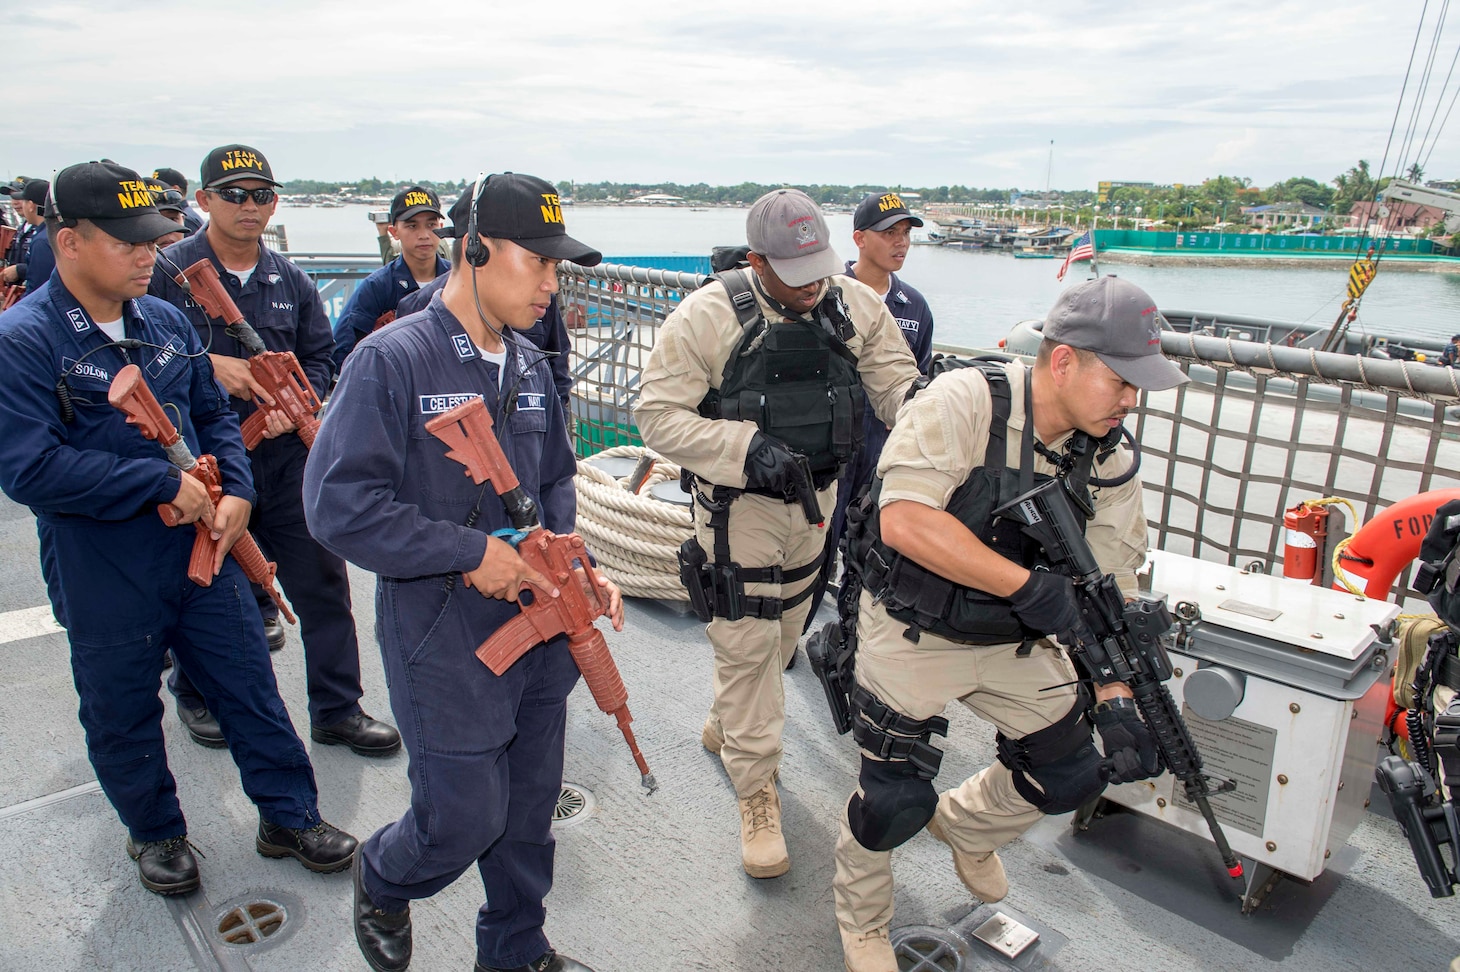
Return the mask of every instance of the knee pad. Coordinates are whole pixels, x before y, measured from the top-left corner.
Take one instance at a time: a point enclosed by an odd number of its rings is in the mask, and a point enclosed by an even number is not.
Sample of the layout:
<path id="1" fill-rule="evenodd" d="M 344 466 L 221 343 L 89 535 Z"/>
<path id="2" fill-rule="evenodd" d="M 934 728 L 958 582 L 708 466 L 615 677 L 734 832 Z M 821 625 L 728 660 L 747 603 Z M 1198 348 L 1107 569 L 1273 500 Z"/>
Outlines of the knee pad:
<path id="1" fill-rule="evenodd" d="M 860 791 L 852 796 L 847 808 L 850 830 L 861 845 L 871 851 L 888 851 L 906 842 L 922 830 L 933 817 L 937 802 L 937 794 L 930 780 L 922 778 L 913 764 L 906 760 L 876 761 L 863 755 L 859 780 Z"/>
<path id="2" fill-rule="evenodd" d="M 1016 790 L 1044 814 L 1059 814 L 1072 811 L 1102 792 L 1107 784 L 1101 769 L 1101 757 L 1086 725 L 1084 740 L 1061 756 L 1039 760 L 1039 751 L 1032 752 L 1034 759 L 1023 760 L 1017 765 L 1010 765 Z"/>

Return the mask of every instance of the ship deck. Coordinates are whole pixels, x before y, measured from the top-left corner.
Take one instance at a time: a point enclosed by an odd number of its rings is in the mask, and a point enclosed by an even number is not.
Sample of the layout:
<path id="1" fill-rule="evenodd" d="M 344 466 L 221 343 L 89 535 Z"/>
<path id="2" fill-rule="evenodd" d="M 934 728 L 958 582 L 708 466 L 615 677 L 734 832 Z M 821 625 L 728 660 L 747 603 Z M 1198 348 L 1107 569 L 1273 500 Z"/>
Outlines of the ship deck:
<path id="1" fill-rule="evenodd" d="M 710 655 L 699 623 L 658 602 L 632 601 L 625 632 L 607 634 L 627 684 L 638 737 L 661 788 L 646 795 L 619 734 L 581 686 L 571 697 L 565 778 L 585 795 L 586 810 L 557 825 L 556 884 L 549 898 L 547 931 L 555 946 L 605 972 L 802 970 L 832 972 L 842 967 L 831 896 L 835 820 L 856 778 L 855 746 L 832 731 L 821 691 L 803 658 L 785 677 L 788 714 L 781 787 L 792 870 L 779 880 L 754 881 L 740 871 L 734 795 L 717 758 L 702 750 L 698 735 L 710 696 Z M 351 934 L 349 875 L 315 876 L 290 861 L 265 861 L 251 846 L 256 817 L 226 752 L 201 749 L 188 740 L 165 693 L 168 755 L 201 859 L 203 889 L 188 897 L 165 899 L 143 891 L 123 850 L 124 830 L 94 781 L 77 718 L 65 636 L 51 622 L 39 572 L 33 519 L 27 510 L 0 498 L 0 646 L 5 690 L 0 696 L 0 898 L 0 970 L 351 970 L 365 967 Z M 1310 885 L 1282 882 L 1252 916 L 1239 915 L 1238 888 L 1223 872 L 1210 845 L 1143 817 L 1114 814 L 1077 837 L 1065 817 L 1049 818 L 1003 851 L 1012 892 L 997 908 L 1043 932 L 1041 941 L 1010 964 L 980 944 L 958 967 L 949 959 L 918 965 L 921 969 L 1306 970 L 1440 969 L 1460 951 L 1455 901 L 1428 897 L 1396 824 L 1371 811 L 1327 871 Z M 310 746 L 326 818 L 362 837 L 397 817 L 409 801 L 405 755 L 372 762 L 336 747 Z M 896 852 L 896 928 L 922 925 L 925 942 L 990 914 L 961 888 L 946 848 L 924 833 Z M 471 968 L 480 879 L 470 870 L 437 897 L 414 904 L 415 969 Z M 950 786 L 993 759 L 992 730 L 956 706 L 939 785 Z M 373 577 L 351 568 L 369 712 L 390 717 L 373 636 Z M 285 701 L 307 740 L 301 644 L 292 628 L 288 644 L 274 659 Z M 229 910 L 253 904 L 255 925 L 281 907 L 287 917 L 275 933 L 252 945 L 228 944 L 217 928 Z"/>

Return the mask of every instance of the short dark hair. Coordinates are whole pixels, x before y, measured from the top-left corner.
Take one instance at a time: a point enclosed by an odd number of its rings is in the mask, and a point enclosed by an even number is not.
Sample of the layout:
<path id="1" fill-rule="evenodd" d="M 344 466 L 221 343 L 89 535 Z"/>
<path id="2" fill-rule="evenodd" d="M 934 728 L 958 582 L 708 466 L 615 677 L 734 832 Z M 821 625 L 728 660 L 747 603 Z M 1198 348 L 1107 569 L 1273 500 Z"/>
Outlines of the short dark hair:
<path id="1" fill-rule="evenodd" d="M 1036 353 L 1036 364 L 1044 365 L 1048 363 L 1055 348 L 1059 346 L 1062 342 L 1047 338 L 1042 338 Z M 1091 360 L 1098 360 L 1098 355 L 1091 350 L 1071 346 L 1082 364 L 1089 364 Z"/>

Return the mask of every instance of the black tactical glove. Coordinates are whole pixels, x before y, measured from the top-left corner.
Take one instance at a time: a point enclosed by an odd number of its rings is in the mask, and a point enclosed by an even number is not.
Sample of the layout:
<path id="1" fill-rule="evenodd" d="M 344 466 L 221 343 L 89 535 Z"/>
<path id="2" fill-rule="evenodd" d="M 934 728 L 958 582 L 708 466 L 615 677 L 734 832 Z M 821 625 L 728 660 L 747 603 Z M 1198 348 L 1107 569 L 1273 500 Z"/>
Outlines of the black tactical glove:
<path id="1" fill-rule="evenodd" d="M 785 496 L 795 495 L 800 481 L 800 473 L 795 455 L 778 442 L 756 431 L 751 441 L 744 465 L 747 488 L 766 489 Z"/>
<path id="2" fill-rule="evenodd" d="M 1015 614 L 1025 625 L 1045 635 L 1054 635 L 1067 645 L 1075 636 L 1088 633 L 1077 607 L 1072 581 L 1065 575 L 1042 570 L 1031 570 L 1029 580 L 1009 597 Z"/>
<path id="3" fill-rule="evenodd" d="M 1129 698 L 1119 697 L 1097 703 L 1093 709 L 1093 721 L 1100 734 L 1104 752 L 1107 757 L 1108 779 L 1118 783 L 1130 782 L 1155 776 L 1160 773 L 1159 757 L 1154 738 L 1140 717 L 1134 702 Z"/>

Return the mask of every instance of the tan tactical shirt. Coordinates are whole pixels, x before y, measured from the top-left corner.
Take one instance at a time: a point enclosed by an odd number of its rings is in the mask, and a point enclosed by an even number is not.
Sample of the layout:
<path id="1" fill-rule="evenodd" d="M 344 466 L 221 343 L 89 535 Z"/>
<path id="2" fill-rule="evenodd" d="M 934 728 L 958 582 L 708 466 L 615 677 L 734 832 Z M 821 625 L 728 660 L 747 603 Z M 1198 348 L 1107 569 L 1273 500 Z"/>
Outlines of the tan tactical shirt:
<path id="1" fill-rule="evenodd" d="M 741 338 L 741 326 L 724 286 L 714 282 L 686 296 L 662 325 L 641 379 L 640 396 L 634 418 L 645 444 L 661 456 L 687 468 L 710 482 L 739 489 L 745 486 L 744 463 L 749 444 L 757 428 L 753 422 L 702 418 L 697 407 L 711 388 L 719 389 L 727 360 Z M 879 418 L 890 425 L 918 372 L 916 361 L 882 298 L 855 278 L 836 275 L 830 282 L 840 286 L 855 332 L 847 346 L 857 361 L 865 392 Z M 771 327 L 788 320 L 765 303 L 757 288 L 751 287 Z"/>
<path id="2" fill-rule="evenodd" d="M 986 380 L 976 368 L 969 367 L 944 373 L 902 409 L 882 453 L 877 472 L 884 480 L 879 506 L 897 500 L 909 500 L 943 510 L 955 489 L 983 464 L 992 414 L 992 397 Z M 1119 486 L 1091 489 L 1097 514 L 1086 525 L 1086 538 L 1101 569 L 1113 574 L 1126 597 L 1138 595 L 1135 571 L 1143 564 L 1148 544 L 1139 475 Z M 1012 363 L 1005 367 L 1010 380 L 1011 412 L 1008 422 L 1006 463 L 1010 469 L 1020 468 L 1020 444 L 1025 424 L 1024 393 L 1027 372 L 1022 364 Z M 1123 447 L 1094 469 L 1093 477 L 1111 480 L 1130 467 L 1131 453 Z M 1033 472 L 1054 475 L 1054 466 L 1036 452 Z M 1058 454 L 1073 433 L 1068 433 L 1045 445 Z"/>

